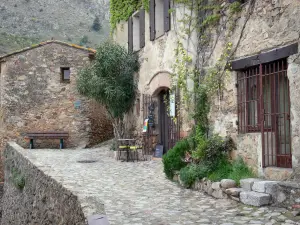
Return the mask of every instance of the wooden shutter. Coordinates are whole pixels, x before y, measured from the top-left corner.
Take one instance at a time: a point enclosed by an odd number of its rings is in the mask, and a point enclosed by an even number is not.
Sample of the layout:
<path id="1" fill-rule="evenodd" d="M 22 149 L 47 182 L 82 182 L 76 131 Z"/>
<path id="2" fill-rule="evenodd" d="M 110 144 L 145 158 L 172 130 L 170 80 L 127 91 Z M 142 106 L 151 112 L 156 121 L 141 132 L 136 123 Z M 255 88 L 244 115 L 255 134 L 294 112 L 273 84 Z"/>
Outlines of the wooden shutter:
<path id="1" fill-rule="evenodd" d="M 171 24 L 169 9 L 170 11 L 170 0 L 164 0 L 164 31 L 166 32 L 170 31 L 171 27 L 170 26 L 170 22 Z"/>
<path id="2" fill-rule="evenodd" d="M 153 41 L 155 40 L 155 32 L 156 34 L 155 27 L 155 0 L 150 0 L 150 6 L 149 10 L 150 18 L 150 40 Z"/>
<path id="3" fill-rule="evenodd" d="M 139 16 L 140 30 L 140 48 L 143 48 L 145 45 L 145 10 L 143 9 L 141 9 L 139 13 L 140 18 Z"/>
<path id="4" fill-rule="evenodd" d="M 133 20 L 131 16 L 128 21 L 128 51 L 132 52 L 133 50 Z"/>

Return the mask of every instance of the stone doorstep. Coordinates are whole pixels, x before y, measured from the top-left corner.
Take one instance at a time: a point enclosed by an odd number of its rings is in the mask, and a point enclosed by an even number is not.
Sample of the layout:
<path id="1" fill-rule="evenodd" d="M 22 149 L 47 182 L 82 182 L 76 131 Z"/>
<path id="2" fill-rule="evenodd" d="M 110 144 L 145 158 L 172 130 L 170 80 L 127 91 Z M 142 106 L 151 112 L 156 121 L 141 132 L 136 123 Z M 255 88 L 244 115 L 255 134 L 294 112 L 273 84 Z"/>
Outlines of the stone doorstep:
<path id="1" fill-rule="evenodd" d="M 261 206 L 268 205 L 271 201 L 271 196 L 268 194 L 255 192 L 253 191 L 244 191 L 240 193 L 240 201 L 243 203 L 248 205 L 260 207 Z"/>
<path id="2" fill-rule="evenodd" d="M 244 179 L 240 180 L 240 182 L 241 188 L 242 188 L 247 191 L 252 191 L 252 187 L 254 183 L 255 182 L 262 181 L 261 179 L 253 178 L 246 178 L 248 179 Z"/>
<path id="3" fill-rule="evenodd" d="M 257 181 L 253 183 L 252 190 L 256 192 L 271 194 L 274 194 L 276 190 L 276 186 L 278 185 L 278 182 L 274 181 Z"/>

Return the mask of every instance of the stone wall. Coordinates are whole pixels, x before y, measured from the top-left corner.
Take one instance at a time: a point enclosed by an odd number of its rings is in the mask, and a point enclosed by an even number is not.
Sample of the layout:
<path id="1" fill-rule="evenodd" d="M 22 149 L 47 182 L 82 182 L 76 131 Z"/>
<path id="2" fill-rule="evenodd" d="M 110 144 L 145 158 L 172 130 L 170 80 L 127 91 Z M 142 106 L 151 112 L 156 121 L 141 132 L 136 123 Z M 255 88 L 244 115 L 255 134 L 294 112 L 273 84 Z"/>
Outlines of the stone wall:
<path id="1" fill-rule="evenodd" d="M 298 17 L 300 13 L 300 2 L 292 0 L 272 0 L 257 1 L 248 1 L 242 5 L 242 11 L 237 14 L 237 19 L 234 31 L 229 40 L 232 44 L 233 48 L 239 44 L 232 58 L 237 59 L 256 54 L 293 43 L 299 42 L 300 24 Z M 262 167 L 262 151 L 261 136 L 260 132 L 248 134 L 239 135 L 236 124 L 237 120 L 237 90 L 235 86 L 237 73 L 232 71 L 225 83 L 225 87 L 221 95 L 213 99 L 211 107 L 210 120 L 212 127 L 212 132 L 230 136 L 234 139 L 237 145 L 237 149 L 233 154 L 234 157 L 240 155 L 257 171 L 259 175 L 264 175 L 264 171 Z M 176 59 L 174 52 L 177 46 L 177 40 L 181 41 L 188 50 L 194 61 L 196 57 L 197 41 L 194 34 L 192 34 L 188 44 L 186 40 L 182 39 L 180 33 L 184 26 L 182 24 L 180 20 L 182 13 L 182 7 L 178 6 L 174 6 L 176 12 L 172 13 L 171 31 L 151 42 L 149 39 L 149 32 L 146 28 L 146 44 L 144 48 L 139 51 L 142 64 L 139 76 L 139 89 L 141 93 L 146 93 L 153 94 L 151 87 L 154 83 L 151 82 L 156 74 L 165 73 L 172 73 L 172 67 Z M 300 86 L 298 61 L 295 56 L 290 62 L 288 74 L 290 81 L 291 103 L 291 109 L 293 168 L 297 169 L 300 163 L 299 140 L 299 133 L 298 124 L 300 120 L 300 110 L 298 110 L 298 87 Z M 229 2 L 222 4 L 222 16 L 219 27 L 212 28 L 209 46 L 199 53 L 199 57 L 204 63 L 201 68 L 206 69 L 213 68 L 218 61 L 226 44 L 225 38 L 230 25 L 230 23 L 223 24 L 229 16 Z M 124 22 L 119 25 L 115 39 L 126 46 L 126 40 L 127 24 Z M 194 121 L 189 121 L 189 116 L 183 117 L 182 130 L 187 134 L 191 129 Z M 142 118 L 139 118 L 137 128 L 141 130 Z M 146 27 L 149 27 L 149 17 L 146 13 Z M 253 9 L 249 11 L 249 2 L 254 2 Z M 188 114 L 187 110 L 182 114 Z M 291 174 L 284 172 L 281 174 Z M 247 18 L 250 11 L 251 15 Z"/>
<path id="2" fill-rule="evenodd" d="M 300 2 L 288 0 L 284 1 L 274 0 L 276 1 L 255 1 L 252 14 L 247 22 L 246 22 L 247 12 L 249 4 L 244 4 L 238 20 L 233 34 L 229 40 L 236 46 L 240 36 L 243 25 L 246 23 L 245 29 L 242 36 L 234 57 L 236 59 L 252 55 L 292 43 L 298 41 L 299 25 L 296 14 L 300 13 Z M 236 123 L 237 117 L 236 79 L 237 74 L 233 70 L 226 84 L 221 99 L 217 98 L 213 103 L 211 110 L 210 117 L 214 131 L 223 135 L 229 135 L 237 142 L 237 150 L 232 154 L 235 156 L 239 155 L 243 157 L 248 164 L 252 166 L 259 175 L 264 175 L 264 171 L 262 167 L 262 150 L 261 133 L 238 134 Z M 214 66 L 222 51 L 225 45 L 224 38 L 225 32 L 218 35 L 213 35 L 212 42 L 209 51 L 210 58 L 206 58 L 207 62 L 206 68 Z M 296 155 L 299 155 L 298 146 L 296 139 L 299 134 L 296 130 L 292 130 L 292 135 L 293 167 L 296 168 L 299 164 Z M 292 90 L 299 85 L 296 80 L 292 80 L 296 83 L 290 81 L 291 101 L 292 109 L 297 106 L 296 96 L 297 89 Z M 299 123 L 297 118 L 299 113 L 294 111 L 294 117 L 292 117 L 292 129 L 298 129 L 293 127 L 293 123 Z M 280 179 L 286 179 L 290 177 L 290 173 L 285 171 L 280 174 L 288 174 L 285 176 L 276 176 Z M 297 77 L 298 73 L 294 73 L 294 77 Z M 213 48 L 214 41 L 217 45 Z M 290 79 L 290 72 L 288 72 L 289 80 Z M 269 174 L 273 178 L 277 177 Z"/>
<path id="3" fill-rule="evenodd" d="M 18 225 L 31 224 L 67 224 L 82 225 L 86 224 L 86 219 L 77 197 L 70 191 L 54 179 L 46 174 L 37 167 L 44 165 L 35 165 L 30 161 L 28 160 L 30 152 L 13 143 L 9 143 L 4 153 L 5 173 L 4 193 L 1 206 L 2 214 L 1 224 L 5 225 L 10 224 Z M 24 179 L 24 186 L 18 186 L 18 181 L 22 176 Z"/>
<path id="4" fill-rule="evenodd" d="M 138 89 L 140 94 L 140 113 L 136 113 L 135 109 L 130 113 L 128 114 L 126 118 L 129 130 L 134 130 L 135 136 L 140 136 L 142 131 L 144 118 L 143 117 L 143 111 L 148 109 L 143 109 L 142 94 L 145 94 L 153 96 L 154 101 L 158 101 L 157 96 L 161 90 L 171 88 L 171 82 L 170 75 L 172 72 L 173 64 L 175 60 L 175 48 L 177 48 L 177 42 L 178 38 L 181 34 L 181 32 L 173 29 L 164 35 L 157 37 L 154 41 L 150 41 L 150 29 L 145 29 L 145 47 L 138 51 L 140 58 L 141 65 L 139 73 L 137 77 L 138 81 Z M 123 21 L 118 24 L 114 34 L 114 40 L 126 47 L 128 42 L 128 23 Z M 186 136 L 191 129 L 192 122 L 186 113 L 181 114 L 181 131 L 182 136 Z M 180 21 L 184 17 L 184 13 L 188 13 L 184 7 L 176 6 L 176 21 Z M 149 14 L 146 11 L 145 22 L 145 28 L 150 27 Z M 158 134 L 159 133 L 158 126 L 158 121 L 159 117 L 156 113 L 156 127 L 154 132 Z M 195 55 L 196 50 L 192 44 L 189 48 L 190 52 Z M 163 20 L 159 22 L 163 24 Z M 186 47 L 186 42 L 183 43 Z"/>
<path id="5" fill-rule="evenodd" d="M 8 140 L 15 140 L 24 147 L 28 147 L 28 143 L 23 138 L 22 133 L 30 131 L 69 131 L 70 137 L 66 143 L 66 147 L 74 147 L 79 146 L 83 147 L 91 143 L 99 142 L 110 139 L 113 135 L 112 125 L 108 119 L 104 108 L 94 103 L 79 95 L 76 86 L 76 78 L 79 70 L 89 63 L 89 51 L 53 42 L 39 47 L 30 49 L 21 53 L 15 54 L 3 59 L 1 63 L 1 79 L 0 86 L 1 100 L 0 104 L 1 126 L 1 140 L 3 144 Z M 43 140 L 36 143 L 36 148 L 43 147 L 53 147 L 58 148 L 58 144 L 59 140 Z M 71 72 L 70 78 L 70 82 L 62 82 L 61 75 L 61 67 L 69 67 Z"/>
<path id="6" fill-rule="evenodd" d="M 288 63 L 289 63 L 288 73 L 287 73 L 289 80 L 290 90 L 291 112 L 291 140 L 292 144 L 293 156 L 292 160 L 293 166 L 296 172 L 295 175 L 297 179 L 300 179 L 300 136 L 299 138 L 300 132 L 300 101 L 299 97 L 300 85 L 300 81 L 299 77 L 300 71 L 300 62 L 299 58 L 300 54 L 299 54 L 289 57 Z"/>

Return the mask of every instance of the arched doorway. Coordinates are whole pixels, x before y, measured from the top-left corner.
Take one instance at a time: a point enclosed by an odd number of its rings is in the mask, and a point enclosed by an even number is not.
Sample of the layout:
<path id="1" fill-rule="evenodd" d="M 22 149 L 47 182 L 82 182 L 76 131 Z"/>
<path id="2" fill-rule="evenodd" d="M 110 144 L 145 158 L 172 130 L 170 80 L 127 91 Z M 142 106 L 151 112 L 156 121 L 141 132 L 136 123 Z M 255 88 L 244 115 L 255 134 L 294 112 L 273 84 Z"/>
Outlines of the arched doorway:
<path id="1" fill-rule="evenodd" d="M 180 119 L 179 112 L 175 106 L 175 102 L 179 103 L 179 95 L 172 95 L 170 92 L 171 81 L 170 80 L 170 73 L 163 71 L 157 73 L 152 77 L 148 83 L 148 94 L 143 94 L 143 106 L 142 110 L 144 119 L 148 119 L 149 124 L 147 132 L 143 132 L 144 151 L 147 155 L 153 153 L 157 144 L 162 145 L 164 153 L 173 147 L 180 138 Z"/>

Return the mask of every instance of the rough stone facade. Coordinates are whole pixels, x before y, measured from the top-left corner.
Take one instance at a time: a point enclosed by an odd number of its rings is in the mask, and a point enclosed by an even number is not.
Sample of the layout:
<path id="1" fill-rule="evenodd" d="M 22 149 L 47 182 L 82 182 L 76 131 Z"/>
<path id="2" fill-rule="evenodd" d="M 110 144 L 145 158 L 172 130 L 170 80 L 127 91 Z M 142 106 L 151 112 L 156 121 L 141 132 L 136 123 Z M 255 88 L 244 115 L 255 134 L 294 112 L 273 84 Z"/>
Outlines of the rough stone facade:
<path id="1" fill-rule="evenodd" d="M 90 60 L 88 55 L 95 53 L 90 49 L 85 49 L 55 41 L 50 41 L 14 54 L 0 58 L 1 68 L 0 90 L 1 134 L 1 141 L 3 145 L 7 140 L 15 140 L 24 147 L 28 147 L 28 143 L 24 140 L 23 133 L 34 131 L 69 131 L 70 137 L 66 142 L 66 147 L 71 147 L 84 146 L 107 140 L 113 136 L 112 126 L 110 121 L 106 115 L 106 110 L 101 106 L 83 97 L 77 92 L 76 83 L 76 78 L 79 70 L 88 64 Z M 58 148 L 59 140 L 42 140 L 36 142 L 36 148 L 43 147 L 53 147 Z M 62 79 L 61 68 L 70 68 L 70 81 L 65 83 Z"/>
<path id="2" fill-rule="evenodd" d="M 235 59 L 239 59 L 291 44 L 299 42 L 300 23 L 297 16 L 300 12 L 300 2 L 291 0 L 272 0 L 257 1 L 249 1 L 242 5 L 242 10 L 238 15 L 234 31 L 230 38 L 233 47 L 238 46 L 233 57 Z M 242 156 L 247 163 L 260 175 L 264 175 L 267 169 L 268 177 L 272 177 L 278 179 L 286 179 L 292 177 L 289 169 L 278 171 L 281 175 L 275 176 L 271 175 L 273 170 L 263 168 L 262 145 L 262 136 L 260 132 L 253 133 L 239 134 L 237 124 L 237 89 L 235 85 L 237 82 L 237 72 L 232 71 L 226 83 L 221 98 L 217 97 L 211 106 L 210 119 L 212 127 L 212 131 L 218 134 L 231 136 L 237 145 L 237 150 L 233 151 L 233 156 Z M 155 85 L 151 82 L 155 76 L 162 82 L 166 82 L 164 77 L 159 74 L 173 73 L 172 65 L 175 63 L 175 56 L 174 51 L 177 47 L 177 40 L 181 41 L 194 60 L 196 55 L 196 42 L 195 35 L 191 35 L 189 43 L 181 38 L 180 33 L 182 11 L 181 7 L 175 6 L 176 12 L 172 14 L 171 30 L 160 37 L 153 41 L 149 41 L 149 29 L 145 31 L 146 43 L 144 48 L 139 51 L 142 64 L 139 76 L 139 89 L 140 93 L 156 94 L 152 90 Z M 298 96 L 300 81 L 298 77 L 300 69 L 297 54 L 289 57 L 287 74 L 290 81 L 291 121 L 292 165 L 294 171 L 298 171 L 300 166 L 299 137 L 300 109 Z M 198 54 L 199 58 L 205 62 L 203 69 L 214 67 L 222 53 L 223 50 L 226 45 L 225 37 L 230 24 L 222 24 L 228 16 L 228 11 L 225 10 L 220 20 L 221 26 L 212 31 L 209 46 Z M 115 39 L 120 43 L 126 45 L 127 41 L 127 23 L 121 22 L 115 33 Z M 191 129 L 193 122 L 186 119 L 182 119 L 182 130 L 186 135 Z M 140 118 L 136 126 L 136 130 L 141 130 L 142 118 Z M 146 22 L 145 27 L 149 27 L 149 15 L 146 13 Z M 155 88 L 157 89 L 167 87 L 164 83 Z M 229 3 L 225 3 L 221 6 L 228 9 Z M 189 110 L 184 109 L 183 115 Z M 248 19 L 248 12 L 251 13 Z M 250 6 L 251 2 L 255 3 Z M 252 11 L 248 8 L 251 7 Z"/>
<path id="3" fill-rule="evenodd" d="M 35 165 L 26 157 L 30 157 L 30 152 L 11 142 L 4 151 L 5 174 L 4 193 L 2 200 L 1 209 L 2 215 L 1 224 L 6 225 L 11 224 L 18 225 L 29 224 L 27 225 L 42 224 L 46 225 L 55 224 L 67 224 L 82 225 L 86 224 L 86 219 L 77 197 L 71 191 L 64 187 L 50 176 L 40 169 L 43 165 L 37 163 Z M 17 180 L 16 173 L 20 176 L 23 176 L 25 180 L 25 184 L 23 188 L 19 188 L 16 184 Z"/>

